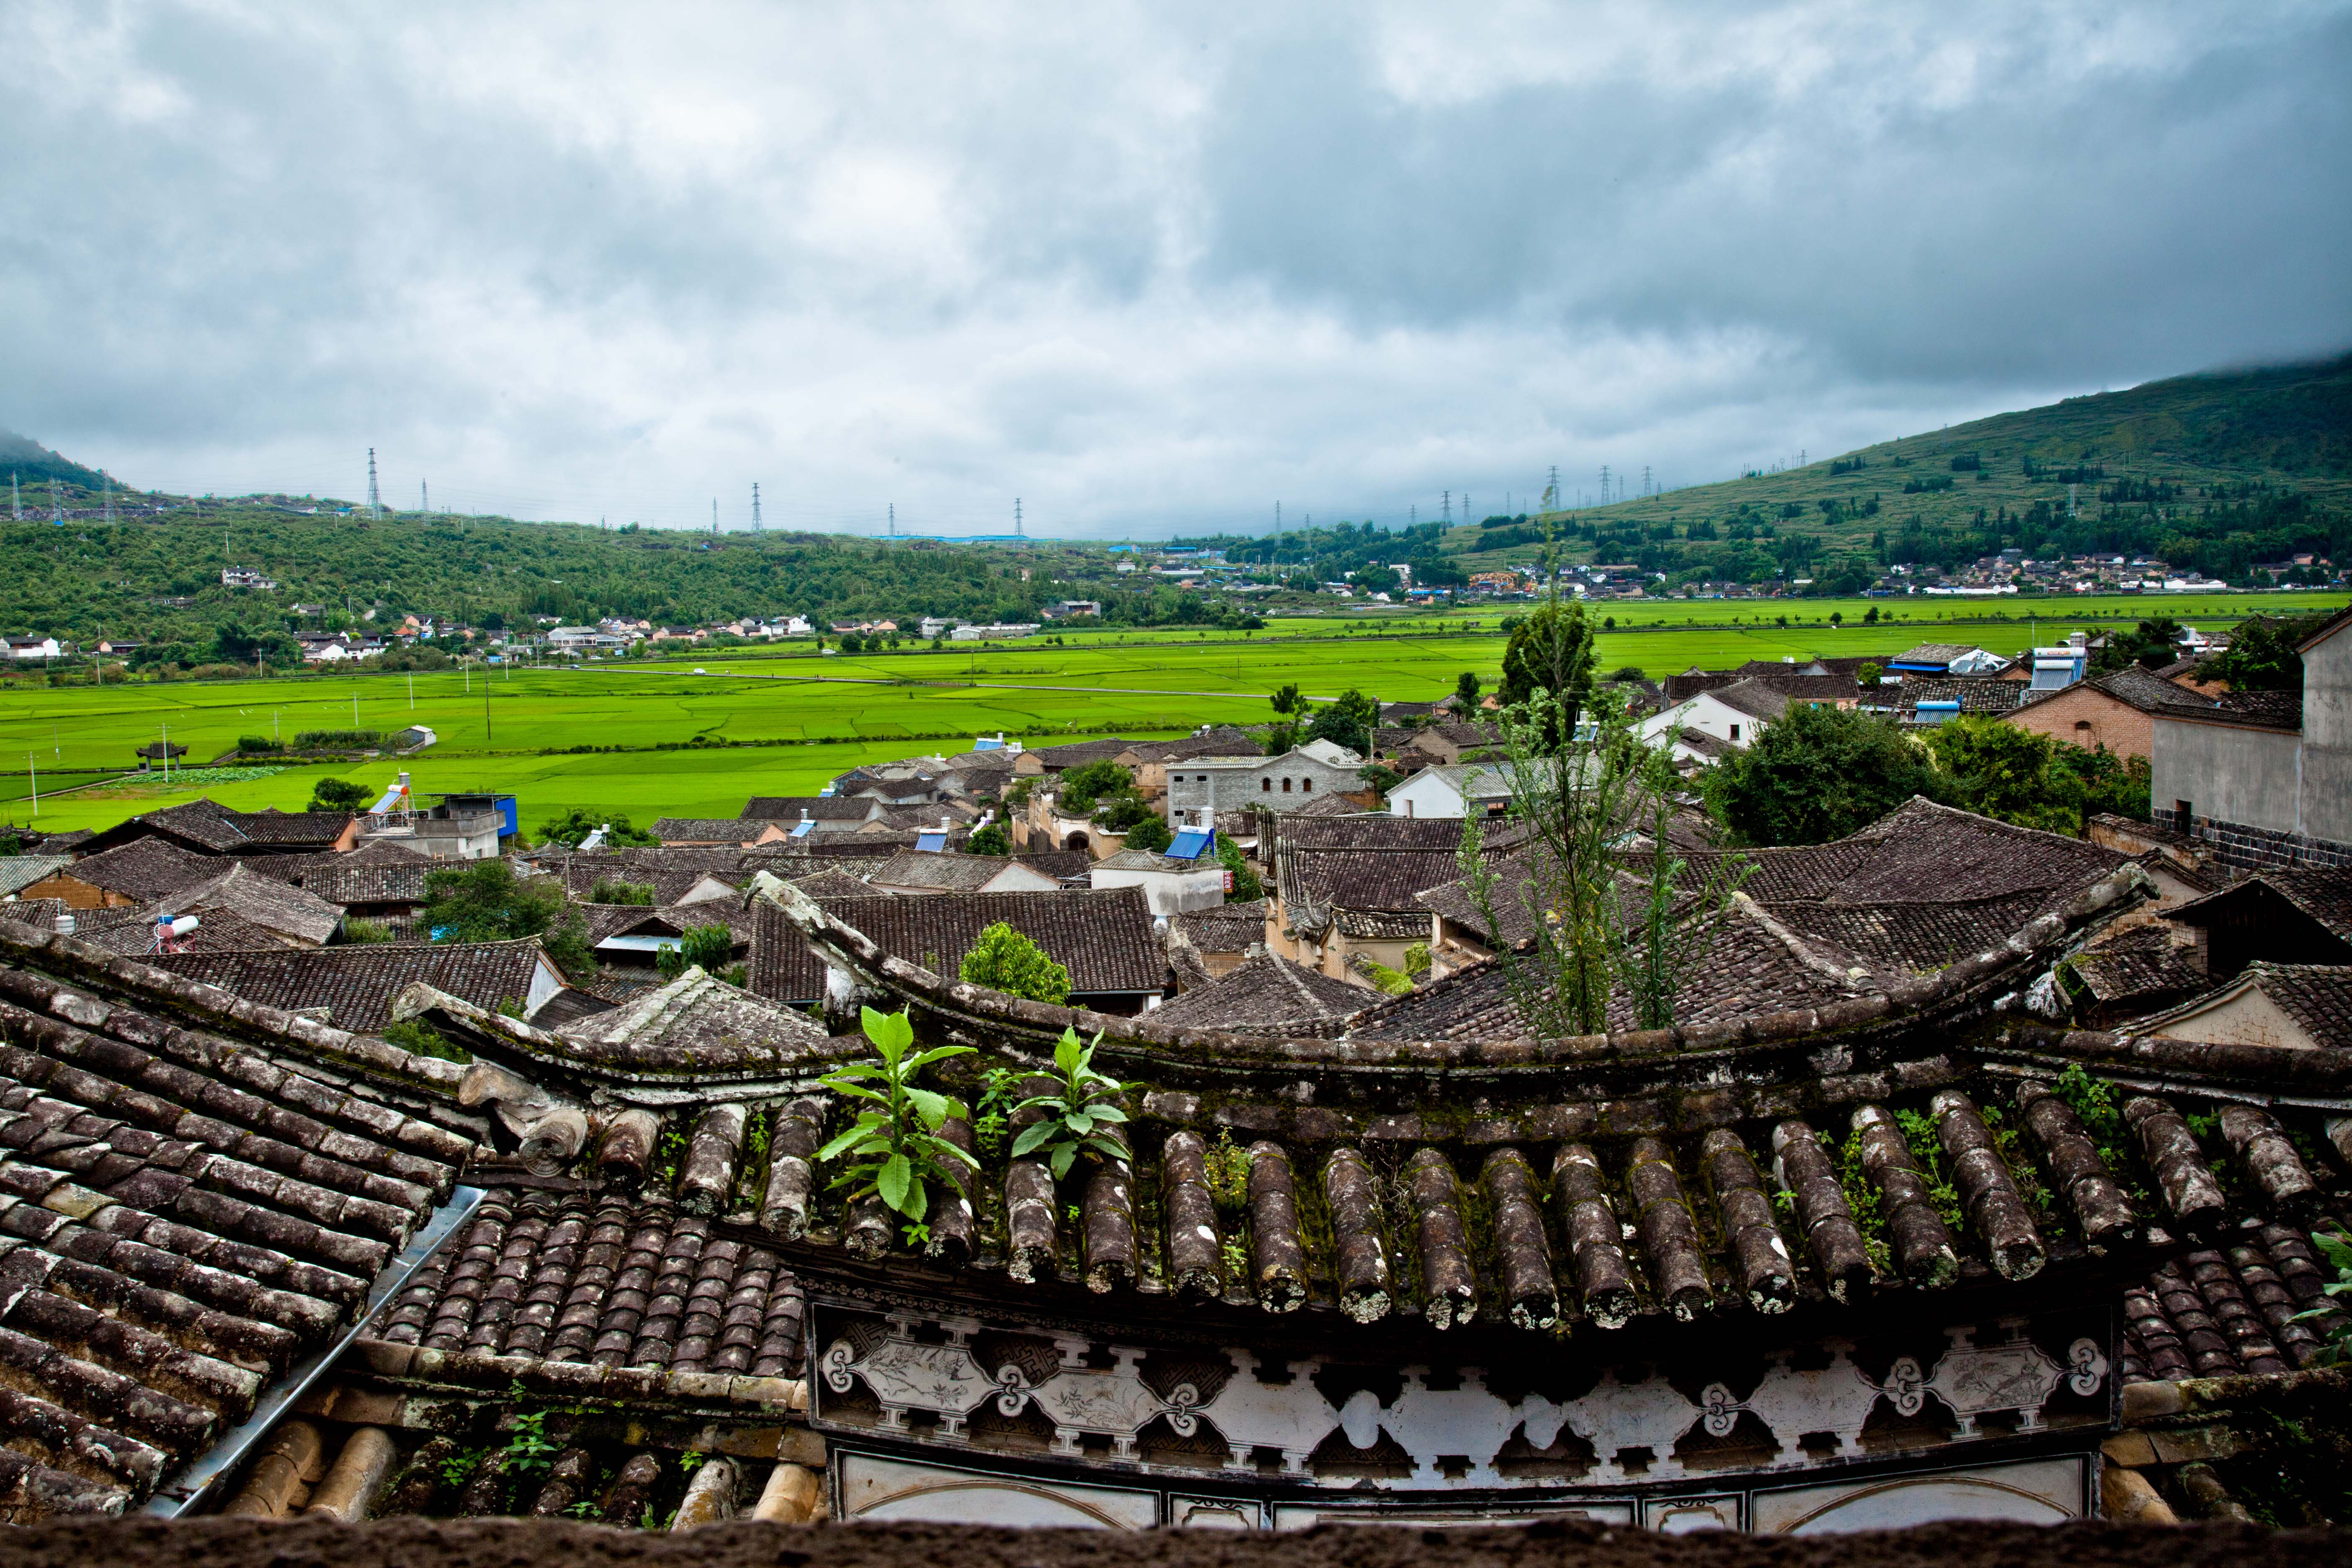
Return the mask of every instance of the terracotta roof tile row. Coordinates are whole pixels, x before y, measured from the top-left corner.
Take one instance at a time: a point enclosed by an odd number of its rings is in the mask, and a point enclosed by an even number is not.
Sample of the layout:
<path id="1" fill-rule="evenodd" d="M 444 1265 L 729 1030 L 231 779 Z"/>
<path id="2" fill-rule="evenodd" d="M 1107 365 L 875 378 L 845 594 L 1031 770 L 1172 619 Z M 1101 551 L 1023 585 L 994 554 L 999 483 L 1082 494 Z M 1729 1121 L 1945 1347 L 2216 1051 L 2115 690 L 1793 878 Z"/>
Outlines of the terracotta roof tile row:
<path id="1" fill-rule="evenodd" d="M 1149 905 L 1139 889 L 1105 890 L 898 896 L 877 893 L 864 898 L 819 900 L 825 910 L 893 954 L 952 981 L 964 957 L 988 925 L 1003 921 L 1027 937 L 1069 972 L 1075 995 L 1157 994 L 1167 984 L 1168 963 L 1154 933 Z M 763 900 L 754 905 L 758 917 L 751 977 L 752 990 L 774 1001 L 800 1004 L 820 999 L 824 994 L 824 965 L 774 907 Z"/>
<path id="2" fill-rule="evenodd" d="M 541 970 L 551 966 L 536 937 L 499 942 L 418 944 L 380 943 L 316 949 L 161 954 L 144 960 L 156 967 L 289 1012 L 325 1008 L 324 1021 L 344 1030 L 373 1034 L 392 1021 L 391 1003 L 407 985 L 421 982 L 494 1011 L 501 1002 L 527 1000 Z"/>

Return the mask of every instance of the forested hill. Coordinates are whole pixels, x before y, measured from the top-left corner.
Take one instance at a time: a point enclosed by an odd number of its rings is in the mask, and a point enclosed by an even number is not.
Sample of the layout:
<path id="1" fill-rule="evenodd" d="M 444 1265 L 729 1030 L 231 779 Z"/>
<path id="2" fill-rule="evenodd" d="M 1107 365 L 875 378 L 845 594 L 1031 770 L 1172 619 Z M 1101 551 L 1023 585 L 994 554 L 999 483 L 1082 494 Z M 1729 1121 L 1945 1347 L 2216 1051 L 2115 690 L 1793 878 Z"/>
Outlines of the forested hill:
<path id="1" fill-rule="evenodd" d="M 224 619 L 265 626 L 332 624 L 373 608 L 378 625 L 413 612 L 495 627 L 538 615 L 575 622 L 620 614 L 679 626 L 744 615 L 808 614 L 816 619 L 929 614 L 1034 619 L 1038 602 L 1076 591 L 1053 586 L 1052 548 L 1013 551 L 803 534 L 711 534 L 404 514 L 372 521 L 363 516 L 299 515 L 259 504 L 215 502 L 157 513 L 152 498 L 118 498 L 118 521 L 110 524 L 84 510 L 59 526 L 49 521 L 46 483 L 37 517 L 28 500 L 23 523 L 0 522 L 0 614 L 9 631 L 35 629 L 83 641 L 103 633 L 161 642 L 205 642 Z M 224 567 L 253 569 L 276 581 L 274 591 L 223 586 Z M 327 616 L 295 616 L 297 604 L 325 606 Z"/>
<path id="2" fill-rule="evenodd" d="M 1536 555 L 1548 525 L 1571 559 L 1636 563 L 1646 570 L 1749 582 L 1780 572 L 1811 577 L 1822 591 L 1849 591 L 1889 563 L 1932 563 L 1948 569 L 2011 547 L 2037 556 L 2107 552 L 2159 557 L 2171 566 L 2241 582 L 2252 563 L 2314 551 L 2343 563 L 2352 552 L 2352 355 L 2319 363 L 2180 377 L 1969 422 L 1790 468 L 1600 507 L 1500 519 L 1448 532 L 1443 549 L 1458 566 L 1473 571 Z"/>
<path id="3" fill-rule="evenodd" d="M 0 426 L 0 476 L 16 479 L 28 507 L 37 500 L 45 516 L 52 505 L 48 480 L 60 480 L 60 501 L 69 492 L 76 497 L 100 489 L 102 476 L 45 447 L 30 438 Z"/>

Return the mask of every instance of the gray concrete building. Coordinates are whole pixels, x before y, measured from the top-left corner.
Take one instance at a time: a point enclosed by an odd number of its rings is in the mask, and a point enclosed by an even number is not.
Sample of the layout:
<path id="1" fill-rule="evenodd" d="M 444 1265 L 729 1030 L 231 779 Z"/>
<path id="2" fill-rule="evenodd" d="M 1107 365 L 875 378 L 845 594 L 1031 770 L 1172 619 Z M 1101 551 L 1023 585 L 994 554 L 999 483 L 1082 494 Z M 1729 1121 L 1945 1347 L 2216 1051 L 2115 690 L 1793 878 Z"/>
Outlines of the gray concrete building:
<path id="1" fill-rule="evenodd" d="M 1330 742 L 1318 740 L 1277 756 L 1255 755 L 1198 757 L 1169 764 L 1167 775 L 1167 817 L 1172 826 L 1211 826 L 1229 814 L 1255 805 L 1292 812 L 1334 795 L 1363 788 L 1357 773 L 1363 765 L 1361 757 Z"/>
<path id="2" fill-rule="evenodd" d="M 2157 819 L 2214 845 L 2222 862 L 2239 867 L 2352 866 L 2352 609 L 2329 620 L 2300 646 L 2305 681 L 2299 704 L 2292 692 L 2227 693 L 2218 703 L 2202 701 L 2192 693 L 2151 713 L 2151 806 Z"/>

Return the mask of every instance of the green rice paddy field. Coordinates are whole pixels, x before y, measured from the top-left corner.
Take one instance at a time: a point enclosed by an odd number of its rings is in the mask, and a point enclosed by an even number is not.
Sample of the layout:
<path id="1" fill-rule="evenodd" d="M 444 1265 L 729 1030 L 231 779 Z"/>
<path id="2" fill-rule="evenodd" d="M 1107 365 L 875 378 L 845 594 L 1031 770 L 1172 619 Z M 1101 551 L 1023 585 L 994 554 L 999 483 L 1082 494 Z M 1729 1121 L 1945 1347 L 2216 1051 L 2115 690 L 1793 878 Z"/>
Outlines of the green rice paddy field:
<path id="1" fill-rule="evenodd" d="M 1450 690 L 1465 668 L 1494 681 L 1503 646 L 1498 608 L 1451 616 L 1370 615 L 1275 621 L 1260 633 L 1105 633 L 969 650 L 816 657 L 807 647 L 710 652 L 696 662 L 593 664 L 583 668 L 63 687 L 17 684 L 0 693 L 0 819 L 52 828 L 93 827 L 202 795 L 242 809 L 300 807 L 317 778 L 331 773 L 379 788 L 405 766 L 420 792 L 496 790 L 519 795 L 526 826 L 575 806 L 627 814 L 641 826 L 658 816 L 735 816 L 749 795 L 808 793 L 856 763 L 970 746 L 971 735 L 1003 731 L 1040 742 L 1105 734 L 1175 735 L 1204 721 L 1260 721 L 1270 716 L 1264 696 L 1289 681 L 1321 698 L 1352 687 L 1388 700 L 1429 700 Z M 2123 598 L 2036 605 L 1895 606 L 1896 620 L 1875 626 L 1827 624 L 1832 611 L 1855 623 L 1870 606 L 1862 601 L 1593 606 L 1618 625 L 1601 637 L 1601 668 L 1637 666 L 1653 677 L 1750 659 L 1894 653 L 1918 641 L 1958 640 L 2010 655 L 2072 629 L 2160 614 L 2216 629 L 2236 616 L 2336 607 L 2342 594 Z M 357 727 L 394 731 L 415 723 L 436 731 L 439 742 L 412 758 L 260 771 L 242 766 L 173 778 L 118 777 L 136 748 L 168 734 L 199 765 L 230 751 L 240 736 Z M 702 749 L 655 750 L 701 739 Z M 575 755 L 570 747 L 625 748 Z"/>

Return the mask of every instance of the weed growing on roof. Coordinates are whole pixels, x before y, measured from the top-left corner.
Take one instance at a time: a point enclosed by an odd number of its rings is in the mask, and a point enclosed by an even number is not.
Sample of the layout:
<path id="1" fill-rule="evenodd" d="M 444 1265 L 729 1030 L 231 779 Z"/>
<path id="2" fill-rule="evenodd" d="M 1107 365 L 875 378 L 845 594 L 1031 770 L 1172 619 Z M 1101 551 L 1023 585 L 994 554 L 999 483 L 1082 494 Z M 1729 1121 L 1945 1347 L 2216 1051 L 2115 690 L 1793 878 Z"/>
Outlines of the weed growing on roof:
<path id="1" fill-rule="evenodd" d="M 1989 1104 L 1979 1108 L 1979 1115 L 1991 1134 L 1997 1151 L 2021 1194 L 2038 1215 L 2046 1218 L 2053 1211 L 2054 1196 L 2042 1180 L 2038 1169 L 2022 1142 L 2020 1130 L 2007 1125 L 2003 1115 L 1998 1108 Z"/>
<path id="2" fill-rule="evenodd" d="M 862 1026 L 877 1058 L 847 1064 L 824 1078 L 823 1084 L 844 1097 L 866 1102 L 853 1126 L 819 1150 L 819 1162 L 847 1161 L 831 1186 L 846 1189 L 849 1203 L 872 1194 L 916 1227 L 920 1227 L 928 1208 L 928 1185 L 934 1181 L 952 1185 L 955 1166 L 979 1167 L 972 1156 L 938 1134 L 947 1118 L 969 1114 L 961 1101 L 917 1085 L 922 1068 L 945 1058 L 971 1053 L 972 1047 L 950 1045 L 909 1054 L 914 1034 L 906 1011 L 886 1016 L 868 1006 L 862 1010 Z"/>
<path id="3" fill-rule="evenodd" d="M 1874 1272 L 1885 1277 L 1892 1272 L 1890 1250 L 1885 1241 L 1885 1222 L 1880 1207 L 1880 1194 L 1865 1170 L 1861 1128 L 1855 1127 L 1843 1144 L 1832 1151 L 1840 1184 Z M 1827 1134 L 1822 1135 L 1825 1147 L 1831 1143 Z"/>
<path id="4" fill-rule="evenodd" d="M 1248 1175 L 1252 1156 L 1250 1151 L 1234 1143 L 1229 1130 L 1221 1130 L 1215 1143 L 1204 1151 L 1204 1174 L 1214 1205 L 1222 1214 L 1238 1214 L 1245 1207 L 1248 1194 Z"/>
<path id="5" fill-rule="evenodd" d="M 1915 1162 L 1927 1181 L 1929 1201 L 1948 1227 L 1957 1233 L 1965 1231 L 1959 1201 L 1934 1121 L 1925 1113 L 1913 1110 L 1897 1110 L 1896 1122 Z"/>
<path id="6" fill-rule="evenodd" d="M 1108 1129 L 1128 1120 L 1127 1113 L 1115 1103 L 1127 1086 L 1091 1068 L 1091 1060 L 1101 1036 L 1083 1045 L 1074 1030 L 1066 1028 L 1055 1047 L 1055 1069 L 1061 1079 L 1053 1092 L 1031 1097 L 1013 1108 L 1014 1113 L 1036 1110 L 1040 1119 L 1023 1130 L 1010 1150 L 1013 1158 L 1043 1153 L 1055 1180 L 1063 1179 L 1080 1152 L 1116 1161 L 1127 1158 L 1128 1149 Z"/>
<path id="7" fill-rule="evenodd" d="M 471 1063 L 470 1052 L 449 1041 L 430 1025 L 418 1020 L 400 1020 L 387 1025 L 381 1033 L 388 1043 L 415 1054 L 461 1063 Z"/>
<path id="8" fill-rule="evenodd" d="M 549 1412 L 543 1409 L 527 1409 L 522 1406 L 530 1396 L 519 1381 L 509 1384 L 509 1398 L 516 1406 L 512 1435 L 502 1455 L 504 1470 L 518 1477 L 549 1470 L 561 1446 L 545 1436 L 544 1426 Z"/>
<path id="9" fill-rule="evenodd" d="M 682 1121 L 675 1119 L 664 1125 L 656 1143 L 655 1160 L 662 1185 L 674 1185 L 678 1165 L 688 1144 L 688 1133 Z"/>
<path id="10" fill-rule="evenodd" d="M 2342 1306 L 2322 1305 L 2297 1313 L 2292 1321 L 2320 1324 L 2321 1346 L 2313 1364 L 2333 1366 L 2352 1364 L 2352 1317 Z M 2314 1230 L 2311 1240 L 2336 1272 L 2336 1279 L 2322 1288 L 2329 1298 L 2352 1297 L 2352 1237 L 2341 1231 L 2330 1233 Z"/>
<path id="11" fill-rule="evenodd" d="M 972 1122 L 973 1135 L 984 1156 L 993 1161 L 1003 1151 L 1007 1125 L 1007 1113 L 1018 1099 L 1018 1076 L 1011 1069 L 1000 1067 L 987 1069 L 983 1077 L 983 1086 Z"/>
<path id="12" fill-rule="evenodd" d="M 454 1450 L 441 1459 L 438 1468 L 442 1483 L 450 1489 L 463 1487 L 487 1457 L 488 1450 L 481 1448 L 461 1448 Z"/>

